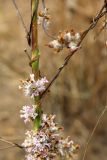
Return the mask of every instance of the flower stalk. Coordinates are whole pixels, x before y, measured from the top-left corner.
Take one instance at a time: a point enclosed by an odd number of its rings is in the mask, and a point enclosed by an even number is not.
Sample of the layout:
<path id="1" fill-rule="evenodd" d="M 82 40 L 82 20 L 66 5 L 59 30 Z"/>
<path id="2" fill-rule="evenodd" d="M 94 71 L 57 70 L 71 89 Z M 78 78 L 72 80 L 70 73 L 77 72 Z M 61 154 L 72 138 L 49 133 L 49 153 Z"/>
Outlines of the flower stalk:
<path id="1" fill-rule="evenodd" d="M 38 46 L 38 32 L 37 17 L 39 2 L 39 0 L 31 0 L 31 10 L 32 14 L 31 21 L 31 41 L 32 53 L 31 62 L 32 72 L 34 75 L 35 80 L 38 80 L 39 78 L 39 60 L 40 54 Z M 34 130 L 38 131 L 37 130 L 39 129 L 41 121 L 41 112 L 40 97 L 38 96 L 36 97 L 34 97 L 34 102 L 37 107 L 37 109 L 35 110 L 38 114 L 39 115 L 35 118 L 34 123 Z"/>
<path id="2" fill-rule="evenodd" d="M 39 77 L 39 57 L 40 55 L 38 47 L 38 30 L 37 19 L 37 15 L 39 3 L 39 0 L 31 0 L 31 7 L 32 13 L 31 22 L 32 20 L 31 24 L 32 24 L 31 28 L 32 28 L 31 32 L 31 36 L 32 50 L 32 62 L 31 67 L 32 65 L 32 71 L 35 76 L 35 79 L 38 79 Z"/>

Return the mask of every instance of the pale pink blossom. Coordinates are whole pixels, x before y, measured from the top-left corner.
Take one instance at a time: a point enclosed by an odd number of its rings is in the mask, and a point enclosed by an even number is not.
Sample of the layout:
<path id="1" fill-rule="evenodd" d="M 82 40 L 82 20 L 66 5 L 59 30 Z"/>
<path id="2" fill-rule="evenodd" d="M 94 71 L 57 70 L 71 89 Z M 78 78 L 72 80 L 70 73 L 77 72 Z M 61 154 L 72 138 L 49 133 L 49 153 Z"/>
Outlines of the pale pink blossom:
<path id="1" fill-rule="evenodd" d="M 28 96 L 32 98 L 39 96 L 39 94 L 45 90 L 46 86 L 47 82 L 48 84 L 48 79 L 47 81 L 46 77 L 39 79 L 36 81 L 35 82 L 34 75 L 35 74 L 30 74 L 30 79 L 26 81 L 22 81 L 22 85 L 18 87 L 21 89 L 22 89 L 26 97 L 27 96 Z"/>
<path id="2" fill-rule="evenodd" d="M 34 105 L 32 106 L 23 106 L 23 107 L 20 111 L 20 117 L 23 118 L 25 123 L 30 121 L 31 119 L 34 120 L 36 118 L 38 114 L 36 112 L 36 106 Z"/>
<path id="3" fill-rule="evenodd" d="M 57 50 L 62 50 L 63 49 L 63 45 L 57 40 L 54 40 L 49 43 L 49 47 L 53 48 Z"/>
<path id="4" fill-rule="evenodd" d="M 25 148 L 26 154 L 26 160 L 37 160 L 41 159 L 48 160 L 55 160 L 58 155 L 66 159 L 66 156 L 71 156 L 71 155 L 75 150 L 76 149 L 74 144 L 73 141 L 70 140 L 69 137 L 65 139 L 64 140 L 61 134 L 60 129 L 60 128 L 55 122 L 55 115 L 49 115 L 43 114 L 40 128 L 37 132 L 33 130 L 29 131 L 26 132 L 26 138 L 23 144 L 21 145 Z M 52 129 L 52 127 L 54 128 L 56 129 Z"/>

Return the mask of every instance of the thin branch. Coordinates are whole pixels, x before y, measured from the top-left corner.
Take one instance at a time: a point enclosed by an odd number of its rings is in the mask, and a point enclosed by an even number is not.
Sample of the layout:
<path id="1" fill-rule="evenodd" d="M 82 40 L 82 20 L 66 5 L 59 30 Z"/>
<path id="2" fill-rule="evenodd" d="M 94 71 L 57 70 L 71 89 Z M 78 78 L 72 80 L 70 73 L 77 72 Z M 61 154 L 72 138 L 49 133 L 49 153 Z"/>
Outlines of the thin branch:
<path id="1" fill-rule="evenodd" d="M 25 30 L 26 34 L 28 34 L 28 31 L 24 21 L 22 16 L 17 5 L 15 0 L 12 0 L 14 6 L 18 14 L 22 24 Z"/>
<path id="2" fill-rule="evenodd" d="M 48 33 L 46 26 L 46 20 L 44 16 L 42 23 L 42 27 L 44 31 L 44 32 L 48 37 L 52 39 L 56 39 L 57 38 Z"/>
<path id="3" fill-rule="evenodd" d="M 68 63 L 70 59 L 73 55 L 78 49 L 79 47 L 78 48 L 72 51 L 69 56 L 66 57 L 64 63 L 63 64 L 58 70 L 48 85 L 45 90 L 40 96 L 42 98 L 43 97 L 46 92 L 47 94 L 47 92 L 56 79 L 57 79 L 61 72 Z"/>
<path id="4" fill-rule="evenodd" d="M 30 61 L 31 61 L 31 58 L 26 48 L 25 50 L 24 48 L 24 52 Z"/>
<path id="5" fill-rule="evenodd" d="M 105 107 L 98 118 L 98 119 L 95 126 L 94 127 L 88 140 L 86 144 L 85 149 L 82 160 L 85 160 L 86 155 L 89 145 L 94 134 L 97 128 L 101 121 L 103 116 L 107 109 L 107 106 L 105 106 Z"/>
<path id="6" fill-rule="evenodd" d="M 48 33 L 46 25 L 46 20 L 44 16 L 42 23 L 42 27 L 44 31 L 45 34 L 52 39 L 55 39 L 55 37 Z M 42 4 L 44 11 L 46 8 L 45 0 L 42 0 Z"/>
<path id="7" fill-rule="evenodd" d="M 46 7 L 45 0 L 42 0 L 42 5 L 44 10 Z"/>
<path id="8" fill-rule="evenodd" d="M 9 147 L 4 147 L 0 148 L 0 152 L 2 150 L 13 148 L 17 146 L 7 146 Z"/>
<path id="9" fill-rule="evenodd" d="M 97 34 L 94 38 L 95 39 L 99 36 L 104 29 L 106 29 L 107 25 L 107 20 L 106 22 L 107 17 L 106 19 L 107 15 L 106 13 L 105 15 L 105 20 L 104 21 L 105 23 L 101 28 Z M 107 0 L 104 0 L 105 6 L 105 10 L 107 13 Z"/>
<path id="10" fill-rule="evenodd" d="M 99 36 L 106 27 L 107 26 L 107 22 L 105 22 L 105 23 L 100 29 L 96 36 L 95 35 L 94 40 Z"/>
<path id="11" fill-rule="evenodd" d="M 40 96 L 42 98 L 47 92 L 51 86 L 58 77 L 62 71 L 69 62 L 71 58 L 74 54 L 80 47 L 79 47 L 84 39 L 85 39 L 86 35 L 90 32 L 89 31 L 96 27 L 97 24 L 101 17 L 102 18 L 107 12 L 107 11 L 102 11 L 105 9 L 106 5 L 106 2 L 102 7 L 98 14 L 96 16 L 93 20 L 89 27 L 82 33 L 81 40 L 78 44 L 78 48 L 75 50 L 71 51 L 69 55 L 65 58 L 63 65 L 61 66 L 53 77 L 49 84 L 48 85 L 45 90 Z"/>
<path id="12" fill-rule="evenodd" d="M 27 40 L 29 47 L 31 44 L 31 40 L 30 35 L 28 31 L 22 16 L 17 5 L 15 0 L 12 0 L 14 6 L 18 14 L 20 19 L 25 31 Z"/>
<path id="13" fill-rule="evenodd" d="M 21 148 L 19 149 L 23 149 L 24 148 L 20 145 L 16 143 L 9 141 L 4 138 L 0 136 L 0 141 L 11 145 L 11 146 Z"/>

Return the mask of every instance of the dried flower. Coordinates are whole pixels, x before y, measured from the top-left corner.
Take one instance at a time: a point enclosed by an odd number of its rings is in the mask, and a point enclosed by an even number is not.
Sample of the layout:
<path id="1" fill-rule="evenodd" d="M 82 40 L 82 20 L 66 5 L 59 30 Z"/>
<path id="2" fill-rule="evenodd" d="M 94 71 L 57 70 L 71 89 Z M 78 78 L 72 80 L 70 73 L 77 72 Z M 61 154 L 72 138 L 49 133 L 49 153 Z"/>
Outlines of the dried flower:
<path id="1" fill-rule="evenodd" d="M 70 50 L 74 50 L 78 48 L 78 45 L 80 41 L 81 37 L 80 33 L 75 33 L 72 29 L 71 31 L 67 31 L 61 32 L 60 33 L 57 38 L 57 39 L 52 41 L 47 45 L 51 48 L 52 48 L 56 49 L 54 50 L 58 52 L 61 51 L 65 46 L 65 48 L 69 48 Z"/>
<path id="2" fill-rule="evenodd" d="M 48 79 L 47 81 L 46 77 L 39 79 L 36 81 L 35 82 L 34 75 L 35 74 L 30 74 L 30 79 L 26 81 L 22 81 L 22 86 L 19 86 L 20 89 L 23 89 L 25 96 L 31 96 L 29 97 L 33 98 L 37 96 L 39 96 L 39 94 L 45 90 L 45 84 L 48 83 Z"/>
<path id="3" fill-rule="evenodd" d="M 43 10 L 45 11 L 39 12 L 38 17 L 38 25 L 41 25 L 43 22 L 44 24 L 46 30 L 49 28 L 50 22 L 51 17 L 50 16 L 48 12 L 48 9 L 46 8 Z M 43 21 L 43 20 L 44 20 L 45 21 Z"/>
<path id="4" fill-rule="evenodd" d="M 37 116 L 38 114 L 36 112 L 36 106 L 34 105 L 30 106 L 23 106 L 22 110 L 20 110 L 20 117 L 25 119 L 24 120 L 25 123 L 31 120 L 31 119 L 34 120 Z"/>
<path id="5" fill-rule="evenodd" d="M 74 50 L 78 48 L 76 43 L 74 42 L 70 42 L 68 46 L 71 50 Z"/>
<path id="6" fill-rule="evenodd" d="M 72 40 L 72 36 L 70 32 L 67 33 L 63 35 L 65 36 L 63 37 L 66 42 L 68 43 Z"/>
<path id="7" fill-rule="evenodd" d="M 66 158 L 67 156 L 71 156 L 71 155 L 76 149 L 75 145 L 74 145 L 73 141 L 69 140 L 69 137 L 65 139 L 62 138 L 60 131 L 61 128 L 54 122 L 55 120 L 55 115 L 50 115 L 48 116 L 45 114 L 42 115 L 42 120 L 40 129 L 36 133 L 34 130 L 28 131 L 26 133 L 26 138 L 23 144 L 22 145 L 27 153 L 26 158 L 26 160 L 37 160 L 41 159 L 46 160 L 52 160 L 56 158 L 57 156 L 58 155 Z"/>
<path id="8" fill-rule="evenodd" d="M 50 48 L 54 48 L 57 52 L 61 51 L 63 49 L 63 45 L 57 40 L 54 40 L 50 42 L 49 45 Z"/>

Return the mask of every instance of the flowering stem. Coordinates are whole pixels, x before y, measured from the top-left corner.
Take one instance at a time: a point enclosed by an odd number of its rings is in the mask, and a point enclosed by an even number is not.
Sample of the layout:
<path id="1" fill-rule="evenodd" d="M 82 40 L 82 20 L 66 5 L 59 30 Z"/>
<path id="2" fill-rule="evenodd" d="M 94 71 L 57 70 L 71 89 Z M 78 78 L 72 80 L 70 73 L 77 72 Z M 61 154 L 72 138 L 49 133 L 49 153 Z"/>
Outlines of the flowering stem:
<path id="1" fill-rule="evenodd" d="M 39 0 L 31 0 L 32 17 L 33 17 L 31 21 L 33 22 L 31 22 L 32 26 L 31 25 L 32 29 L 31 37 L 32 43 L 32 62 L 31 67 L 32 65 L 32 71 L 34 74 L 36 79 L 40 78 L 39 77 L 39 57 L 40 55 L 38 47 L 38 35 L 37 20 L 37 14 L 38 8 Z"/>
<path id="2" fill-rule="evenodd" d="M 34 123 L 34 130 L 37 131 L 38 131 L 39 127 L 40 129 L 41 121 L 41 111 L 42 113 L 41 108 L 39 104 L 37 108 L 36 109 L 36 113 L 39 115 L 35 118 Z"/>
<path id="3" fill-rule="evenodd" d="M 38 34 L 37 19 L 37 14 L 38 10 L 39 0 L 31 0 L 31 8 L 32 12 L 31 25 L 31 38 L 32 54 L 31 63 L 32 71 L 35 76 L 36 81 L 38 78 L 39 80 L 39 60 L 40 54 L 38 46 Z M 41 113 L 40 100 L 39 96 L 34 98 L 35 104 L 37 107 L 36 113 L 37 112 L 38 112 L 38 116 L 35 118 L 34 123 L 34 130 L 38 130 L 40 126 L 41 120 Z"/>

